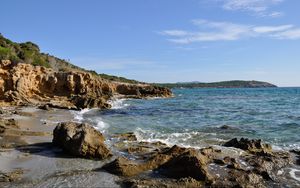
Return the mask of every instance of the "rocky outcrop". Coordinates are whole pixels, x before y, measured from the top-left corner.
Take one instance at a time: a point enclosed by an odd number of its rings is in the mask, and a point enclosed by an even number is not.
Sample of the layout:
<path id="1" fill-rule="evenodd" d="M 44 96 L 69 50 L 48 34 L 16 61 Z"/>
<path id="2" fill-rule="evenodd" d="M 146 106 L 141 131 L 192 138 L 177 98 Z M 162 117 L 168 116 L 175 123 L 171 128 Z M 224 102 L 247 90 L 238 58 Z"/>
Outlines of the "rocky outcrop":
<path id="1" fill-rule="evenodd" d="M 241 149 L 249 152 L 256 153 L 269 153 L 273 150 L 272 149 L 271 145 L 262 143 L 263 142 L 259 139 L 260 140 L 251 140 L 246 138 L 242 138 L 239 140 L 236 138 L 233 139 L 225 143 L 224 146 L 229 147 L 233 147 Z"/>
<path id="2" fill-rule="evenodd" d="M 121 94 L 121 95 L 125 95 L 129 97 L 138 98 L 144 98 L 149 96 L 152 97 L 168 97 L 172 96 L 172 94 L 170 90 L 166 88 L 151 85 L 147 85 L 135 84 L 137 85 L 129 84 L 116 84 L 114 90 L 115 92 Z"/>
<path id="3" fill-rule="evenodd" d="M 194 149 L 188 148 L 182 148 L 175 145 L 171 148 L 167 148 L 160 152 L 156 153 L 152 155 L 143 163 L 137 163 L 123 157 L 118 158 L 102 168 L 111 173 L 122 176 L 134 176 L 142 172 L 150 170 L 158 170 L 163 174 L 168 177 L 175 178 L 180 178 L 191 177 L 198 180 L 203 181 L 207 181 L 211 179 L 211 178 L 207 170 L 206 164 L 208 159 L 207 156 L 200 153 Z"/>
<path id="4" fill-rule="evenodd" d="M 101 108 L 109 108 L 110 106 L 107 102 L 111 97 L 117 94 L 122 96 L 135 97 L 167 97 L 171 96 L 171 90 L 146 84 L 133 84 L 112 82 L 101 78 L 90 73 L 81 71 L 75 71 L 65 72 L 55 71 L 49 68 L 20 63 L 16 64 L 13 63 L 8 60 L 2 60 L 0 64 L 0 101 L 15 105 L 33 104 L 38 105 L 43 105 L 48 104 L 49 107 L 64 108 L 73 109 L 92 108 L 96 107 Z"/>
<path id="5" fill-rule="evenodd" d="M 265 187 L 268 185 L 276 184 L 281 181 L 278 172 L 288 168 L 293 162 L 289 152 L 285 152 L 273 151 L 271 147 L 260 140 L 241 139 L 241 140 L 234 139 L 226 144 L 229 147 L 236 147 L 247 152 L 230 156 L 228 152 L 234 148 L 227 148 L 217 149 L 213 147 L 209 147 L 201 149 L 187 148 L 176 146 L 169 148 L 165 146 L 158 146 L 154 150 L 147 144 L 149 150 L 143 148 L 131 151 L 132 146 L 140 147 L 144 147 L 143 143 L 138 142 L 134 146 L 134 141 L 130 141 L 128 145 L 122 145 L 128 148 L 127 152 L 130 157 L 120 157 L 110 163 L 106 164 L 103 169 L 113 174 L 126 177 L 123 183 L 129 187 L 135 187 L 153 185 L 168 187 L 199 187 L 203 186 L 214 187 Z M 140 176 L 143 172 L 152 173 L 145 179 Z M 128 140 L 126 135 L 121 141 Z M 138 161 L 132 160 L 132 158 L 139 159 Z"/>
<path id="6" fill-rule="evenodd" d="M 61 123 L 54 129 L 53 134 L 53 144 L 60 147 L 67 152 L 72 155 L 87 158 L 105 159 L 111 156 L 111 153 L 104 143 L 104 138 L 102 134 L 91 126 L 87 124 L 82 124 L 70 122 L 66 123 Z"/>

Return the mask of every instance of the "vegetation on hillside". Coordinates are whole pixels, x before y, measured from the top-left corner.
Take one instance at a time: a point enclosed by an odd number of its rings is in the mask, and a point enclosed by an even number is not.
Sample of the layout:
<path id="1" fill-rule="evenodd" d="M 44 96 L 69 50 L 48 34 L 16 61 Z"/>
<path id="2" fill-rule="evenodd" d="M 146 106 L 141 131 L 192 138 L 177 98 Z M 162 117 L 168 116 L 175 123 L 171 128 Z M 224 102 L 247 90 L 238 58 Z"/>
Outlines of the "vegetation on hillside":
<path id="1" fill-rule="evenodd" d="M 194 82 L 176 83 L 169 83 L 157 84 L 157 85 L 170 88 L 252 88 L 271 87 L 277 87 L 274 85 L 266 82 L 254 81 L 248 81 L 235 80 L 231 81 L 216 82 L 208 83 Z"/>
<path id="2" fill-rule="evenodd" d="M 15 63 L 26 63 L 31 64 L 35 66 L 41 66 L 53 69 L 57 71 L 81 71 L 90 73 L 112 81 L 131 83 L 140 83 L 140 82 L 122 77 L 120 77 L 104 74 L 99 74 L 94 71 L 86 70 L 72 64 L 65 60 L 55 57 L 51 55 L 40 52 L 39 46 L 31 42 L 19 43 L 13 42 L 0 34 L 0 60 L 10 60 Z"/>

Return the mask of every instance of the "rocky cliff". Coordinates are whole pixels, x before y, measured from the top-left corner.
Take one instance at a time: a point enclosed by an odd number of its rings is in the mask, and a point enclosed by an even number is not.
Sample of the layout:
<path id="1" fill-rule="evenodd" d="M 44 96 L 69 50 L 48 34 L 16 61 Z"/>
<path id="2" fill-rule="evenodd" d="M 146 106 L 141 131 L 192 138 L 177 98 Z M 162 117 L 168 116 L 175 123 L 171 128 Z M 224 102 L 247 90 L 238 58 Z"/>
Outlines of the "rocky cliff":
<path id="1" fill-rule="evenodd" d="M 168 97 L 172 95 L 171 90 L 161 87 L 154 86 L 147 84 L 134 84 L 110 81 L 87 72 L 79 71 L 54 71 L 53 69 L 40 66 L 34 66 L 30 64 L 20 63 L 13 63 L 9 60 L 1 60 L 0 69 L 0 103 L 3 105 L 48 105 L 53 107 L 73 109 L 92 108 L 96 107 L 103 108 L 108 108 L 111 106 L 106 102 L 114 96 L 141 98 L 148 97 Z"/>

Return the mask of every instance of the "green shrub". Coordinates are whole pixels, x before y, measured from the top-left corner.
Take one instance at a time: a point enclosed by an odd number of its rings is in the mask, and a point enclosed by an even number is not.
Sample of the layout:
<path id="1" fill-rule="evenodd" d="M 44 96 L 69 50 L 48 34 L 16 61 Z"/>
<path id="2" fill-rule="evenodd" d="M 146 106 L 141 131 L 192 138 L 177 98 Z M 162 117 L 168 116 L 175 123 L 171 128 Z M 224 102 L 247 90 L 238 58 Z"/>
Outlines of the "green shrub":
<path id="1" fill-rule="evenodd" d="M 0 46 L 0 59 L 9 59 L 11 52 L 12 51 L 8 48 L 7 48 Z"/>
<path id="2" fill-rule="evenodd" d="M 43 58 L 35 57 L 32 63 L 32 65 L 37 66 L 43 66 L 47 68 L 51 68 L 50 67 L 49 63 L 42 59 Z"/>

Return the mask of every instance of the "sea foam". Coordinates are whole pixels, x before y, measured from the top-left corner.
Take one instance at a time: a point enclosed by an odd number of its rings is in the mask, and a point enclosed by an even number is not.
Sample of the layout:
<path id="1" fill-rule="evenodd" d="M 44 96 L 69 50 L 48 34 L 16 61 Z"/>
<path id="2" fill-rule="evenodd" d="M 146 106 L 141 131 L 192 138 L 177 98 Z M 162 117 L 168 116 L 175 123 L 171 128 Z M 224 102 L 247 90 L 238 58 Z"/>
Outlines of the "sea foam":
<path id="1" fill-rule="evenodd" d="M 124 99 L 112 99 L 107 102 L 112 106 L 112 109 L 121 109 L 126 107 L 130 105 L 129 104 L 125 102 L 128 100 Z"/>

